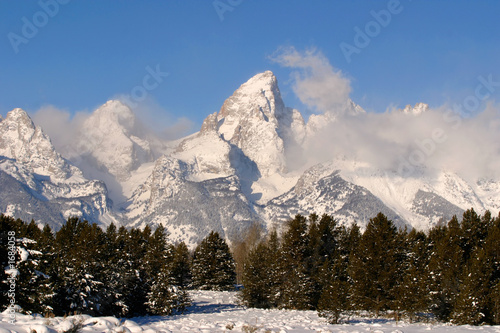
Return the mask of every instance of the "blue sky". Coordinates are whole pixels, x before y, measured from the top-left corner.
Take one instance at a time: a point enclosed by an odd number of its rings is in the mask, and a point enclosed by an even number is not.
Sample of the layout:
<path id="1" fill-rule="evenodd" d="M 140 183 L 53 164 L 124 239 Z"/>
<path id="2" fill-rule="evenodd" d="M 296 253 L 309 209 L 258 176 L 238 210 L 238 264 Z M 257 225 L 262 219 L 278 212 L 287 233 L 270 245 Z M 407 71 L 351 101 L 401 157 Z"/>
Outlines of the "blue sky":
<path id="1" fill-rule="evenodd" d="M 426 102 L 436 107 L 446 103 L 459 103 L 473 93 L 478 84 L 478 77 L 491 75 L 493 81 L 500 82 L 500 1 L 396 1 L 283 1 L 217 0 L 218 12 L 213 1 L 116 1 L 98 0 L 90 1 L 46 0 L 34 1 L 0 0 L 0 112 L 3 116 L 14 107 L 21 107 L 32 113 L 49 104 L 72 113 L 83 110 L 92 110 L 115 96 L 131 94 L 134 88 L 141 87 L 148 72 L 157 69 L 168 74 L 156 85 L 147 91 L 148 98 L 158 107 L 157 117 L 173 122 L 182 117 L 190 119 L 196 129 L 208 114 L 219 110 L 223 102 L 232 92 L 253 75 L 269 69 L 276 73 L 286 105 L 298 108 L 305 114 L 315 112 L 302 103 L 293 90 L 293 68 L 285 67 L 270 59 L 279 48 L 292 47 L 301 52 L 313 49 L 326 58 L 333 68 L 350 81 L 351 90 L 350 97 L 368 111 L 383 112 L 389 107 Z M 356 46 L 356 31 L 374 28 L 367 45 L 358 44 L 358 51 L 347 59 L 340 45 Z M 377 22 L 372 13 L 393 12 L 383 25 Z M 30 31 L 25 25 L 36 24 L 36 32 Z M 500 89 L 496 89 L 492 95 L 498 100 Z"/>

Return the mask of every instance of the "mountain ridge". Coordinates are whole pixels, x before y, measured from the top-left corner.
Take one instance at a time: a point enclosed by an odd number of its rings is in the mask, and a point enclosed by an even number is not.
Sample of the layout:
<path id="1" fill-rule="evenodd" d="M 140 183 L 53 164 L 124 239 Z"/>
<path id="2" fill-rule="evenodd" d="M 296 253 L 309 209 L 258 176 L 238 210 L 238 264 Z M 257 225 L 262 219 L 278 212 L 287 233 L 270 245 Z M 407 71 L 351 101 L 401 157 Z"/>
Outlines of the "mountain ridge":
<path id="1" fill-rule="evenodd" d="M 272 72 L 266 71 L 251 78 L 226 99 L 220 110 L 207 116 L 198 132 L 173 142 L 163 142 L 147 133 L 129 107 L 118 101 L 109 101 L 97 109 L 87 118 L 82 127 L 82 136 L 67 159 L 62 158 L 50 142 L 50 138 L 20 109 L 12 110 L 5 119 L 0 118 L 0 177 L 0 184 L 9 184 L 10 188 L 25 189 L 21 198 L 11 193 L 0 198 L 0 211 L 15 215 L 22 211 L 22 201 L 36 200 L 38 206 L 63 218 L 70 212 L 85 211 L 81 216 L 105 224 L 115 222 L 127 226 L 164 225 L 173 239 L 195 244 L 212 228 L 234 241 L 254 222 L 269 229 L 298 213 L 330 214 L 345 224 L 356 222 L 362 226 L 380 211 L 387 215 L 399 225 L 425 229 L 471 207 L 478 210 L 499 209 L 500 183 L 492 178 L 471 182 L 448 170 L 437 170 L 432 176 L 417 173 L 408 179 L 396 172 L 340 155 L 309 165 L 301 159 L 309 141 L 326 126 L 342 126 L 342 119 L 335 113 L 312 115 L 306 123 L 299 111 L 286 106 L 281 97 L 277 79 Z M 366 115 L 365 111 L 351 100 L 346 100 L 342 113 L 354 118 Z M 399 112 L 417 117 L 429 109 L 428 105 L 420 102 L 413 107 L 409 106 Z M 39 155 L 50 157 L 44 160 Z"/>

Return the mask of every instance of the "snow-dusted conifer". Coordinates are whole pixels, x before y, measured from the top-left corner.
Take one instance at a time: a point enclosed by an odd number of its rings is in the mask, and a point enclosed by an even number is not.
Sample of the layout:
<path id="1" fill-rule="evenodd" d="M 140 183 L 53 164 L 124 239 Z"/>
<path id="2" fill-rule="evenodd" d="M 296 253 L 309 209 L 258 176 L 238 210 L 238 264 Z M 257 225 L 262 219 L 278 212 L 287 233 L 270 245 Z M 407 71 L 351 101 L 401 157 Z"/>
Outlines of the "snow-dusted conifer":
<path id="1" fill-rule="evenodd" d="M 151 287 L 148 295 L 146 304 L 148 308 L 148 312 L 154 315 L 170 315 L 176 313 L 182 313 L 190 303 L 189 296 L 184 288 L 175 284 L 175 282 L 171 275 L 170 269 L 166 266 L 160 270 L 156 276 L 151 282 Z"/>
<path id="2" fill-rule="evenodd" d="M 242 301 L 246 306 L 260 308 L 270 308 L 273 306 L 271 297 L 273 292 L 272 287 L 269 283 L 272 278 L 271 273 L 270 251 L 266 243 L 260 243 L 252 250 L 248 254 L 243 266 L 242 283 L 244 287 L 240 293 L 240 297 Z"/>
<path id="3" fill-rule="evenodd" d="M 308 262 L 310 259 L 310 253 L 307 220 L 304 216 L 296 215 L 296 217 L 288 222 L 287 229 L 283 237 L 281 249 L 282 256 L 281 267 L 283 274 L 287 278 L 282 281 L 280 295 L 280 307 L 292 309 L 311 309 L 314 307 L 313 300 L 313 295 L 314 291 L 313 284 L 308 267 Z"/>
<path id="4" fill-rule="evenodd" d="M 173 257 L 172 261 L 170 265 L 170 273 L 173 279 L 173 284 L 180 287 L 184 288 L 188 287 L 191 283 L 191 260 L 188 247 L 184 242 L 180 242 L 179 244 L 175 245 L 174 250 Z"/>
<path id="5" fill-rule="evenodd" d="M 220 236 L 217 232 L 212 231 L 207 237 L 205 237 L 195 250 L 192 262 L 192 279 L 193 287 L 206 290 L 229 290 L 233 289 L 236 282 L 236 277 L 234 260 L 227 244 Z"/>
<path id="6" fill-rule="evenodd" d="M 349 270 L 350 276 L 352 280 L 352 298 L 355 308 L 365 310 L 374 311 L 378 315 L 380 311 L 386 310 L 391 308 L 393 300 L 393 288 L 395 285 L 398 274 L 397 269 L 400 263 L 398 261 L 398 234 L 397 229 L 393 223 L 384 214 L 380 213 L 374 218 L 370 219 L 366 229 L 360 240 L 358 248 L 351 260 Z"/>
<path id="7" fill-rule="evenodd" d="M 461 272 L 465 266 L 463 249 L 460 245 L 463 239 L 460 225 L 456 216 L 454 216 L 445 227 L 437 227 L 430 231 L 429 236 L 431 241 L 432 251 L 429 264 L 431 283 L 430 283 L 432 299 L 431 302 L 431 311 L 441 320 L 448 321 L 454 305 L 459 291 Z"/>

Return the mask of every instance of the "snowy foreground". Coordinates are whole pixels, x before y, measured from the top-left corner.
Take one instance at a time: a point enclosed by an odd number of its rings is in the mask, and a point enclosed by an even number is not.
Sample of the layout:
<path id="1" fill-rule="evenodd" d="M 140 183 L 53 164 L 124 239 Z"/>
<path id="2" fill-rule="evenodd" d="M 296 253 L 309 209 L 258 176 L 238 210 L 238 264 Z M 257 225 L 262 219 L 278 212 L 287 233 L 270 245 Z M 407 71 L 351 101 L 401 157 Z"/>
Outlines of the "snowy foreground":
<path id="1" fill-rule="evenodd" d="M 0 333 L 19 332 L 55 333 L 68 331 L 75 323 L 82 326 L 79 332 L 219 332 L 419 332 L 423 331 L 444 332 L 500 332 L 500 326 L 454 326 L 439 324 L 409 324 L 402 322 L 397 323 L 393 320 L 381 319 L 353 318 L 350 324 L 338 325 L 330 325 L 314 311 L 272 310 L 251 309 L 238 306 L 234 292 L 191 291 L 193 304 L 185 314 L 165 317 L 142 317 L 129 320 L 121 320 L 111 317 L 92 317 L 85 315 L 52 318 L 48 319 L 40 316 L 16 315 L 17 323 L 9 324 L 10 319 L 7 312 L 0 314 Z"/>

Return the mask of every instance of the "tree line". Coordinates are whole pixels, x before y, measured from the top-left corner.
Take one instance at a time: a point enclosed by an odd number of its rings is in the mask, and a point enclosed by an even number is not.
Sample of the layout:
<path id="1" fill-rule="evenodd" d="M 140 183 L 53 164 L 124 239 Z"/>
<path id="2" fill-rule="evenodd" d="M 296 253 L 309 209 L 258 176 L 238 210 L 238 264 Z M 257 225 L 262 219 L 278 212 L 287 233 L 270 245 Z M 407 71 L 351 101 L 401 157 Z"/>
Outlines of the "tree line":
<path id="1" fill-rule="evenodd" d="M 472 210 L 467 210 L 460 221 L 455 217 L 426 231 L 399 229 L 382 213 L 371 219 L 363 232 L 356 224 L 344 226 L 328 215 L 295 216 L 280 230 L 273 230 L 263 237 L 263 229 L 254 224 L 240 242 L 233 242 L 231 249 L 218 233 L 212 232 L 191 252 L 183 242 L 173 245 L 168 242 L 166 230 L 160 226 L 153 231 L 150 227 L 128 229 L 111 225 L 105 230 L 88 222 L 71 217 L 55 234 L 47 224 L 41 230 L 33 220 L 30 224 L 0 214 L 0 260 L 4 268 L 9 266 L 8 240 L 15 234 L 16 248 L 16 304 L 26 313 L 62 315 L 76 313 L 104 316 L 128 317 L 150 315 L 166 315 L 183 312 L 190 303 L 187 289 L 233 290 L 236 280 L 244 286 L 239 294 L 241 303 L 247 307 L 316 310 L 331 323 L 338 323 L 361 311 L 368 311 L 376 315 L 393 315 L 398 319 L 404 317 L 412 321 L 431 314 L 435 319 L 456 324 L 500 324 L 500 217 L 495 218 L 488 212 L 481 216 Z M 8 305 L 9 275 L 0 268 L 0 303 L 3 311 Z"/>
<path id="2" fill-rule="evenodd" d="M 219 290 L 233 290 L 235 282 L 235 267 L 228 245 L 216 232 L 211 232 L 191 253 L 185 243 L 171 244 L 167 241 L 167 233 L 164 227 L 158 226 L 154 231 L 147 225 L 143 230 L 119 228 L 112 224 L 104 230 L 94 224 L 71 217 L 55 234 L 47 224 L 41 230 L 33 220 L 29 223 L 0 214 L 0 260 L 3 268 L 9 268 L 8 238 L 14 233 L 16 241 L 15 270 L 0 269 L 0 307 L 3 311 L 10 305 L 8 275 L 15 274 L 15 303 L 23 313 L 61 316 L 72 313 L 88 314 L 94 316 L 105 316 L 128 317 L 150 315 L 166 315 L 183 312 L 190 303 L 187 288 Z"/>
<path id="3" fill-rule="evenodd" d="M 432 314 L 434 318 L 456 324 L 500 324 L 500 217 L 493 218 L 489 211 L 481 216 L 472 210 L 466 210 L 460 222 L 455 216 L 447 223 L 442 223 L 425 232 L 414 230 L 398 229 L 382 212 L 370 220 L 363 233 L 356 224 L 347 227 L 340 225 L 330 216 L 312 214 L 307 218 L 300 215 L 289 221 L 279 237 L 277 230 L 270 232 L 267 238 L 252 248 L 244 261 L 242 277 L 243 289 L 240 294 L 241 302 L 248 307 L 316 310 L 331 323 L 337 323 L 360 311 L 368 311 L 377 315 L 384 314 L 394 315 L 397 320 L 403 316 L 412 322 L 420 316 Z"/>

